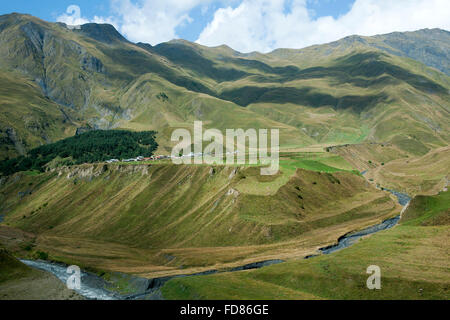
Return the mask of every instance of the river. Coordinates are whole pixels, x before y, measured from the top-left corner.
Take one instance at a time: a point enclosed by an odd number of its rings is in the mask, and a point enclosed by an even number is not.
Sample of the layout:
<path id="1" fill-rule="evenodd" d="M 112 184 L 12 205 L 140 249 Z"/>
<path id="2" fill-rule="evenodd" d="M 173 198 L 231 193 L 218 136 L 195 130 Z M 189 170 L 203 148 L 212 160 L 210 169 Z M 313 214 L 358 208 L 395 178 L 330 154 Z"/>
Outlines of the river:
<path id="1" fill-rule="evenodd" d="M 87 299 L 96 300 L 116 300 L 120 298 L 120 297 L 104 289 L 103 288 L 105 283 L 101 278 L 83 271 L 81 273 L 81 288 L 75 291 L 79 294 Z M 67 273 L 67 266 L 62 265 L 54 263 L 51 263 L 44 261 L 19 260 L 23 263 L 33 268 L 49 272 L 56 276 L 60 280 L 64 283 L 66 283 L 71 274 Z"/>
<path id="2" fill-rule="evenodd" d="M 359 241 L 362 237 L 392 228 L 397 225 L 401 218 L 401 214 L 393 218 L 388 219 L 379 224 L 372 226 L 357 232 L 353 232 L 338 239 L 338 244 L 319 249 L 320 252 L 324 254 L 329 254 L 343 249 L 349 247 Z M 393 194 L 393 195 L 397 197 L 398 203 L 404 207 L 408 205 L 412 198 L 407 195 L 393 190 L 383 189 Z M 311 258 L 316 256 L 310 256 L 306 258 Z"/>
<path id="3" fill-rule="evenodd" d="M 75 291 L 87 299 L 96 300 L 117 300 L 152 299 L 162 299 L 160 288 L 168 281 L 175 278 L 208 275 L 227 272 L 235 272 L 244 270 L 257 269 L 276 264 L 284 263 L 284 260 L 268 260 L 244 265 L 227 270 L 211 270 L 195 274 L 173 276 L 150 279 L 141 279 L 147 282 L 145 291 L 131 295 L 123 296 L 113 293 L 105 289 L 106 283 L 102 278 L 86 272 L 82 271 L 81 278 L 81 289 Z M 395 226 L 400 221 L 401 215 L 386 220 L 379 224 L 372 226 L 360 231 L 351 233 L 338 239 L 338 244 L 319 249 L 322 254 L 330 254 L 339 250 L 349 247 L 365 236 L 389 229 Z M 20 260 L 24 263 L 31 267 L 49 272 L 53 274 L 65 284 L 70 275 L 67 272 L 67 266 L 59 264 L 43 261 Z M 411 199 L 408 195 L 391 190 L 384 189 L 397 197 L 399 203 L 403 206 L 407 206 Z M 304 257 L 308 259 L 320 256 L 319 254 Z"/>

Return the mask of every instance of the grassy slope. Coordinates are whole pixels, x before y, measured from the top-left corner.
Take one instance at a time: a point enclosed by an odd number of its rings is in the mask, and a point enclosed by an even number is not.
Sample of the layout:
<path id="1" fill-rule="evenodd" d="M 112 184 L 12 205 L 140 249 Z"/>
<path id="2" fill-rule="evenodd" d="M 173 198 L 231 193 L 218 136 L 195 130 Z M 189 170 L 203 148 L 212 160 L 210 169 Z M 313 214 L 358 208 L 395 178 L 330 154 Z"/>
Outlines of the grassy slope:
<path id="1" fill-rule="evenodd" d="M 278 49 L 269 54 L 261 57 L 271 62 L 288 60 L 297 63 L 303 63 L 305 67 L 328 60 L 327 56 L 343 55 L 349 52 L 354 47 L 374 48 L 379 49 L 397 56 L 408 57 L 414 59 L 439 70 L 449 75 L 449 66 L 448 61 L 442 61 L 442 57 L 448 56 L 450 52 L 449 46 L 450 32 L 438 29 L 424 29 L 413 32 L 397 32 L 373 37 L 355 36 L 350 36 L 328 44 L 312 46 L 304 49 Z"/>
<path id="2" fill-rule="evenodd" d="M 10 15 L 0 17 L 0 80 L 4 85 L 0 115 L 2 146 L 0 157 L 15 155 L 20 150 L 73 134 L 76 127 L 88 124 L 94 127 L 160 131 L 161 152 L 170 152 L 169 138 L 173 128 L 190 127 L 195 119 L 204 120 L 207 127 L 228 128 L 280 128 L 282 148 L 296 148 L 315 144 L 320 146 L 369 141 L 391 142 L 393 147 L 378 154 L 377 150 L 361 151 L 366 157 L 355 160 L 357 169 L 366 160 L 378 161 L 371 167 L 375 172 L 383 160 L 389 169 L 384 180 L 383 170 L 376 171 L 383 186 L 398 180 L 392 187 L 407 189 L 407 184 L 421 185 L 423 180 L 434 180 L 425 189 L 434 190 L 446 167 L 444 153 L 438 152 L 439 161 L 430 161 L 435 149 L 447 146 L 449 139 L 449 77 L 416 61 L 385 54 L 352 38 L 334 45 L 319 46 L 300 51 L 281 51 L 276 54 L 244 56 L 225 47 L 208 48 L 186 42 L 174 42 L 151 48 L 126 42 L 110 28 L 94 25 L 75 31 L 28 16 Z M 228 167 L 211 176 L 206 166 L 179 170 L 164 166 L 150 169 L 149 175 L 127 168 L 109 175 L 103 172 L 96 176 L 86 167 L 67 180 L 50 175 L 19 177 L 18 181 L 2 188 L 2 209 L 11 209 L 6 222 L 39 234 L 37 246 L 64 260 L 82 261 L 85 265 L 143 274 L 184 272 L 182 268 L 193 268 L 273 257 L 301 257 L 328 243 L 335 241 L 337 236 L 377 221 L 395 212 L 392 202 L 384 194 L 375 192 L 350 173 L 334 173 L 337 169 L 352 170 L 339 158 L 309 155 L 305 158 L 282 159 L 283 173 L 274 180 L 263 180 L 248 168 L 230 180 Z M 414 165 L 406 178 L 396 178 L 396 168 L 404 168 L 399 156 L 425 157 L 417 162 L 427 164 L 425 177 L 416 177 Z M 15 147 L 5 131 L 10 127 L 15 128 L 18 138 Z M 328 172 L 334 175 L 301 172 L 294 176 L 296 168 Z M 439 177 L 432 176 L 436 168 L 428 165 L 436 162 L 444 165 L 438 168 Z M 158 98 L 161 92 L 167 93 L 168 100 Z"/>
<path id="3" fill-rule="evenodd" d="M 32 269 L 17 260 L 4 249 L 0 248 L 0 300 L 78 300 L 82 298 L 74 292 L 68 289 L 55 277 L 45 272 Z"/>
<path id="4" fill-rule="evenodd" d="M 1 73 L 11 73 L 21 81 L 23 74 L 41 84 L 42 92 L 53 101 L 71 108 L 70 121 L 81 127 L 87 123 L 94 127 L 105 128 L 121 127 L 139 130 L 158 130 L 162 153 L 170 150 L 169 138 L 173 128 L 191 127 L 194 120 L 204 120 L 207 127 L 224 128 L 281 128 L 281 147 L 300 147 L 318 143 L 323 144 L 357 143 L 363 141 L 390 141 L 409 150 L 422 150 L 448 145 L 448 90 L 450 81 L 447 76 L 412 60 L 386 54 L 378 49 L 355 42 L 344 41 L 330 52 L 330 44 L 282 54 L 244 56 L 225 47 L 209 48 L 183 41 L 174 41 L 154 47 L 142 44 L 137 45 L 127 42 L 113 28 L 94 24 L 72 31 L 59 24 L 51 24 L 30 16 L 7 15 L 0 17 L 3 32 L 0 37 L 2 43 L 0 65 Z M 32 128 L 22 126 L 22 120 L 16 119 L 12 125 L 27 146 L 34 146 L 42 141 L 31 139 Z M 27 99 L 22 102 L 31 113 L 31 120 L 44 127 L 43 120 L 35 115 L 36 106 Z M 70 126 L 57 120 L 51 127 L 55 132 L 51 139 L 64 137 L 61 130 Z M 60 112 L 50 108 L 45 108 L 53 118 L 60 119 Z M 169 99 L 157 98 L 162 91 Z M 416 144 L 410 146 L 412 138 Z M 7 153 L 13 154 L 11 147 Z"/>
<path id="5" fill-rule="evenodd" d="M 413 199 L 408 208 L 403 215 L 401 220 L 402 224 L 410 226 L 448 226 L 450 223 L 450 191 L 442 192 L 437 195 L 431 196 L 417 196 Z"/>
<path id="6" fill-rule="evenodd" d="M 0 115 L 0 136 L 2 140 L 0 147 L 0 159 L 7 157 L 13 158 L 19 152 L 24 153 L 32 147 L 42 144 L 58 140 L 62 138 L 74 135 L 77 124 L 68 120 L 67 115 L 73 114 L 70 109 L 59 106 L 55 103 L 45 98 L 36 84 L 26 77 L 21 77 L 13 73 L 4 71 L 0 73 L 0 94 L 1 98 Z M 14 128 L 17 141 L 9 135 L 6 130 Z"/>
<path id="7" fill-rule="evenodd" d="M 341 234 L 370 225 L 398 213 L 399 209 L 387 194 L 369 187 L 361 177 L 349 172 L 322 173 L 303 170 L 292 171 L 286 182 L 284 174 L 268 178 L 260 176 L 258 168 L 215 167 L 213 171 L 207 166 L 176 166 L 167 164 L 150 166 L 110 166 L 107 170 L 102 166 L 83 166 L 60 170 L 59 177 L 56 172 L 33 176 L 19 174 L 7 181 L 2 188 L 2 211 L 8 213 L 5 219 L 7 224 L 38 235 L 36 250 L 48 251 L 53 258 L 74 260 L 96 267 L 144 274 L 184 272 L 179 268 L 210 268 L 214 265 L 238 264 L 245 260 L 258 261 L 273 257 L 303 256 L 328 243 L 333 243 Z M 246 190 L 243 181 L 253 181 L 251 190 Z M 266 188 L 273 190 L 267 194 Z"/>
<path id="8" fill-rule="evenodd" d="M 296 126 L 306 132 L 318 142 L 328 144 L 357 143 L 364 141 L 392 142 L 408 150 L 432 148 L 448 145 L 448 125 L 444 119 L 448 118 L 448 99 L 445 89 L 426 89 L 427 85 L 422 86 L 414 81 L 434 82 L 413 63 L 375 52 L 361 51 L 330 61 L 325 65 L 300 71 L 306 73 L 305 79 L 288 82 L 284 86 L 294 87 L 300 95 L 304 87 L 309 89 L 303 93 L 310 100 L 302 103 L 303 98 L 298 98 L 300 107 L 294 103 L 287 104 L 270 97 L 262 98 L 255 104 L 250 105 L 250 109 L 267 117 Z M 294 96 L 295 90 L 286 91 L 281 99 L 289 99 L 289 95 Z M 327 95 L 340 98 L 326 103 Z M 446 88 L 449 84 L 436 82 L 438 88 Z M 409 146 L 411 137 L 416 145 Z M 320 107 L 311 109 L 315 104 Z"/>
<path id="9" fill-rule="evenodd" d="M 331 153 L 339 155 L 345 159 L 361 172 L 366 171 L 365 177 L 373 181 L 373 183 L 383 187 L 405 192 L 411 195 L 424 194 L 430 195 L 435 194 L 443 189 L 448 183 L 450 162 L 449 151 L 449 147 L 445 147 L 431 150 L 422 155 L 417 155 L 418 147 L 414 150 L 406 151 L 397 145 L 389 144 L 360 144 L 356 145 L 343 146 L 332 148 Z"/>
<path id="10" fill-rule="evenodd" d="M 1 264 L 0 272 L 0 283 L 3 283 L 9 280 L 13 280 L 18 279 L 33 273 L 32 270 L 25 265 L 21 263 L 13 257 L 4 249 L 0 249 L 0 266 Z"/>
<path id="11" fill-rule="evenodd" d="M 449 225 L 449 191 L 432 197 L 420 196 L 414 199 L 402 217 L 401 224 L 393 229 L 385 231 L 362 240 L 354 246 L 330 255 L 302 261 L 294 261 L 254 271 L 170 280 L 163 288 L 164 297 L 168 299 L 344 299 L 449 299 L 450 269 L 448 250 Z M 377 265 L 381 268 L 382 282 L 382 289 L 373 291 L 366 289 L 366 268 L 371 265 Z"/>
<path id="12" fill-rule="evenodd" d="M 446 147 L 433 150 L 421 157 L 395 160 L 386 164 L 385 166 L 379 167 L 369 174 L 368 176 L 372 175 L 376 181 L 386 187 L 394 188 L 397 190 L 404 190 L 412 195 L 422 194 L 430 195 L 435 194 L 448 185 L 448 181 L 450 174 L 450 147 Z"/>

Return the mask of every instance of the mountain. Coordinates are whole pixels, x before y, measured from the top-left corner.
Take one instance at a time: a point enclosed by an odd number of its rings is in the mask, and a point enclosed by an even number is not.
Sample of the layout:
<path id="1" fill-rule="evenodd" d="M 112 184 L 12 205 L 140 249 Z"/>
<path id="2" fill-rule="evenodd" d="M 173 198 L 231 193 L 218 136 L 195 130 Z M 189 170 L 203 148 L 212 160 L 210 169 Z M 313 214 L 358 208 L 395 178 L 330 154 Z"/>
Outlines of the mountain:
<path id="1" fill-rule="evenodd" d="M 445 30 L 437 29 L 424 29 L 412 32 L 398 32 L 370 37 L 356 36 L 350 36 L 338 41 L 333 42 L 329 44 L 314 46 L 300 50 L 286 49 L 278 49 L 269 54 L 270 56 L 283 57 L 289 59 L 301 59 L 301 56 L 309 53 L 320 52 L 322 53 L 314 58 L 321 58 L 325 55 L 329 55 L 337 51 L 345 51 L 357 47 L 363 47 L 382 50 L 383 52 L 402 57 L 407 57 L 418 61 L 428 66 L 439 70 L 447 75 L 450 75 L 450 32 Z"/>
<path id="2" fill-rule="evenodd" d="M 375 40 L 383 42 L 386 47 L 380 46 L 381 49 L 393 54 L 401 56 L 405 56 L 421 62 L 428 66 L 430 66 L 441 71 L 447 75 L 450 75 L 450 32 L 439 29 L 426 29 L 413 32 L 409 32 L 403 33 L 397 32 L 386 35 L 374 37 Z M 394 49 L 395 50 L 390 50 L 389 46 Z"/>
<path id="3" fill-rule="evenodd" d="M 19 163 L 16 173 L 0 177 L 0 240 L 10 253 L 29 259 L 42 257 L 93 272 L 106 279 L 118 272 L 150 278 L 230 270 L 258 262 L 281 259 L 287 262 L 252 272 L 224 273 L 213 276 L 177 278 L 167 282 L 161 290 L 164 298 L 335 298 L 447 298 L 449 279 L 442 266 L 447 267 L 448 195 L 433 197 L 435 193 L 448 188 L 450 125 L 450 83 L 446 62 L 439 63 L 440 57 L 448 57 L 448 31 L 427 30 L 370 37 L 351 36 L 332 43 L 298 50 L 280 49 L 268 54 L 237 52 L 226 46 L 210 48 L 180 39 L 157 45 L 130 42 L 108 24 L 88 24 L 76 27 L 46 22 L 28 15 L 14 14 L 0 16 L 0 160 L 27 154 L 1 163 Z M 169 160 L 139 163 L 90 163 L 112 157 L 120 148 L 124 156 L 155 145 L 153 138 L 134 131 L 155 131 L 159 154 L 171 152 L 170 135 L 175 128 L 192 129 L 194 120 L 203 120 L 206 128 L 280 128 L 280 171 L 274 176 L 261 176 L 260 167 L 249 165 L 175 165 Z M 354 231 L 363 230 L 400 214 L 402 208 L 388 189 L 419 196 L 404 213 L 400 226 L 361 240 L 352 247 L 331 255 L 305 259 Z M 383 267 L 383 290 L 367 292 L 365 268 L 374 264 Z M 28 269 L 0 250 L 5 270 L 19 269 L 16 280 L 27 288 Z M 0 294 L 11 291 L 10 283 L 0 281 Z M 136 138 L 114 139 L 110 134 Z M 34 166 L 46 172 L 25 170 Z M 119 289 L 128 285 L 122 280 Z"/>
<path id="4" fill-rule="evenodd" d="M 364 142 L 392 142 L 406 152 L 425 154 L 428 150 L 446 146 L 449 140 L 449 123 L 450 81 L 448 74 L 449 32 L 441 30 L 425 30 L 372 37 L 349 37 L 334 43 L 297 50 L 277 50 L 269 54 L 242 54 L 224 46 L 210 48 L 182 40 L 172 41 L 155 46 L 129 42 L 110 25 L 88 24 L 76 28 L 60 23 L 49 23 L 28 15 L 12 14 L 0 16 L 0 80 L 1 84 L 0 131 L 1 146 L 0 159 L 25 153 L 34 147 L 68 137 L 85 128 L 104 129 L 156 130 L 161 154 L 171 151 L 170 135 L 174 128 L 192 128 L 193 120 L 203 120 L 209 128 L 280 128 L 281 149 L 318 145 L 331 145 Z"/>

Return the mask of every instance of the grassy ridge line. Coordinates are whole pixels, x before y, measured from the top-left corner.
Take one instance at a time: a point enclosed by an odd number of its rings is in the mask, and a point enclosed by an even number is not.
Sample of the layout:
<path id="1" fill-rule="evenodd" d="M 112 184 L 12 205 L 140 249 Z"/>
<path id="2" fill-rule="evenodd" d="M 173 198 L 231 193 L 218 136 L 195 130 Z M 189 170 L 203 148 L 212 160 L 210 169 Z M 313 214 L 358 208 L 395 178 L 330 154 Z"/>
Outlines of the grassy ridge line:
<path id="1" fill-rule="evenodd" d="M 229 177 L 234 168 L 217 168 L 215 173 L 211 175 L 208 167 L 188 167 L 169 165 L 151 166 L 124 167 L 117 169 L 100 166 L 98 170 L 89 165 L 84 169 L 67 170 L 69 179 L 65 178 L 65 169 L 61 170 L 61 177 L 54 177 L 53 173 L 44 174 L 40 179 L 33 178 L 37 185 L 30 197 L 37 201 L 18 202 L 15 215 L 8 214 L 6 221 L 10 217 L 24 229 L 39 233 L 52 226 L 51 233 L 68 235 L 66 231 L 79 234 L 101 233 L 105 237 L 137 244 L 152 240 L 156 243 L 161 242 L 172 244 L 178 243 L 177 238 L 196 235 L 200 216 L 205 225 L 202 231 L 202 238 L 206 235 L 204 228 L 214 222 L 217 228 L 227 216 L 220 213 L 224 210 L 228 214 L 238 214 L 246 220 L 253 216 L 258 223 L 251 222 L 240 226 L 245 230 L 254 232 L 251 243 L 269 243 L 277 239 L 286 238 L 291 232 L 277 231 L 274 235 L 266 237 L 260 227 L 272 223 L 275 230 L 281 226 L 297 225 L 299 229 L 309 228 L 304 220 L 308 221 L 308 214 L 326 206 L 315 200 L 323 196 L 339 208 L 345 209 L 344 203 L 339 203 L 339 199 L 356 198 L 351 190 L 365 193 L 369 192 L 362 179 L 351 174 L 339 173 L 335 175 L 316 173 L 302 170 L 293 177 L 272 196 L 261 196 L 250 194 L 229 194 L 235 183 L 259 175 L 258 169 L 249 168 L 245 169 L 231 179 Z M 217 237 L 212 243 L 237 243 L 245 239 L 238 226 L 230 221 L 216 230 L 216 237 L 223 232 L 223 237 Z M 80 224 L 78 215 L 72 211 L 71 202 L 84 208 L 79 211 L 89 215 L 89 219 Z M 34 207 L 51 193 L 53 199 L 42 203 L 23 218 L 20 212 L 25 212 Z M 100 225 L 94 222 L 92 212 L 108 218 Z M 237 228 L 239 237 L 225 237 L 230 227 Z M 193 200 L 186 202 L 186 197 L 193 188 L 198 190 Z M 269 214 L 265 211 L 261 212 L 254 205 L 274 207 Z M 128 227 L 137 225 L 141 231 L 148 234 L 134 234 Z M 111 197 L 106 207 L 102 202 Z M 44 221 L 43 216 L 49 217 L 50 221 Z M 142 214 L 151 219 L 141 219 Z M 120 174 L 129 170 L 130 175 Z M 337 195 L 333 194 L 333 190 L 341 192 Z M 196 220 L 186 219 L 192 215 Z M 78 217 L 71 223 L 71 217 Z M 121 213 L 112 220 L 113 215 Z M 149 182 L 148 176 L 153 177 Z M 203 181 L 202 185 L 196 181 Z"/>

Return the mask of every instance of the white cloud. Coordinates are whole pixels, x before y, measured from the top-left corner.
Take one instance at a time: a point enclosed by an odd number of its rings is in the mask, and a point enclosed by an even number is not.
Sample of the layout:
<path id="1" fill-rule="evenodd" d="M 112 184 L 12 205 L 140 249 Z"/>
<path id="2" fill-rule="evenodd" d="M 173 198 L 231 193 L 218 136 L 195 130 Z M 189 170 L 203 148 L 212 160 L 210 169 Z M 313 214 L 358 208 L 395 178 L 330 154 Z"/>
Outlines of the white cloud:
<path id="1" fill-rule="evenodd" d="M 218 8 L 199 36 L 197 42 L 204 45 L 213 46 L 225 44 L 241 52 L 259 51 L 267 52 L 277 48 L 300 48 L 310 45 L 330 42 L 352 34 L 365 35 L 381 34 L 396 31 L 411 31 L 424 28 L 440 28 L 450 30 L 450 0 L 356 0 L 349 12 L 337 18 L 329 17 L 316 17 L 315 13 L 308 9 L 308 3 L 319 0 L 133 0 L 110 0 L 113 17 L 106 17 L 95 16 L 92 20 L 82 16 L 80 8 L 76 5 L 69 6 L 66 13 L 58 17 L 58 21 L 71 25 L 77 25 L 89 22 L 113 24 L 122 34 L 132 41 L 149 43 L 153 45 L 178 38 L 176 28 L 189 28 L 189 24 L 193 21 L 189 14 L 193 8 L 200 6 L 204 20 L 209 14 L 208 8 Z"/>
<path id="2" fill-rule="evenodd" d="M 67 8 L 66 12 L 57 18 L 57 21 L 60 22 L 66 23 L 68 25 L 80 25 L 84 24 L 89 23 L 89 20 L 81 17 L 81 10 L 79 6 L 75 5 L 71 5 Z"/>
<path id="3" fill-rule="evenodd" d="M 300 48 L 310 45 L 330 42 L 352 34 L 367 35 L 372 35 L 397 31 L 410 31 L 425 28 L 433 28 L 435 27 L 450 30 L 450 2 L 446 0 L 356 0 L 350 11 L 346 14 L 337 18 L 329 17 L 314 18 L 308 10 L 306 0 L 243 0 L 241 4 L 235 8 L 228 7 L 219 9 L 215 12 L 213 20 L 207 25 L 198 38 L 197 42 L 204 45 L 213 46 L 226 44 L 235 49 L 244 52 L 256 51 L 267 52 L 277 48 Z"/>
<path id="4" fill-rule="evenodd" d="M 121 21 L 120 31 L 131 41 L 147 42 L 153 45 L 176 38 L 176 28 L 191 23 L 192 19 L 189 15 L 190 11 L 199 5 L 209 3 L 211 0 L 139 0 L 136 4 L 128 0 L 112 0 L 113 9 Z"/>
<path id="5" fill-rule="evenodd" d="M 118 24 L 117 20 L 113 17 L 106 17 L 94 16 L 94 18 L 90 20 L 88 18 L 82 17 L 81 12 L 81 8 L 77 5 L 70 5 L 67 9 L 65 13 L 57 17 L 57 21 L 60 22 L 66 23 L 67 25 L 74 26 L 82 25 L 88 23 L 111 24 L 118 28 Z"/>

